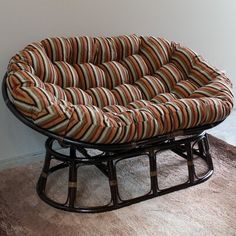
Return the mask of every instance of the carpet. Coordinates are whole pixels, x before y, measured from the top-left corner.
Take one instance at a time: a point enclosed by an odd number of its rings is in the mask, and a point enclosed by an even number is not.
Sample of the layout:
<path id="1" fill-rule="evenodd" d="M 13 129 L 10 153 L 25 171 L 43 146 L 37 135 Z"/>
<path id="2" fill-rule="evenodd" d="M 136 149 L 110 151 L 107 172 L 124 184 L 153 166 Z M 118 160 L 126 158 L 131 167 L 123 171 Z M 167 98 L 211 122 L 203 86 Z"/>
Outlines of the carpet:
<path id="1" fill-rule="evenodd" d="M 209 235 L 236 235 L 236 148 L 222 141 L 210 136 L 211 152 L 215 169 L 213 176 L 206 182 L 196 186 L 146 201 L 111 212 L 95 214 L 79 214 L 60 211 L 47 205 L 38 198 L 35 189 L 36 182 L 42 166 L 42 161 L 35 163 L 4 170 L 0 172 L 0 236 L 28 235 L 47 236 L 65 235 L 69 236 L 80 235 L 98 236 L 103 235 L 133 235 Z M 121 195 L 123 199 L 148 191 L 149 186 L 146 157 L 139 157 L 135 160 L 130 160 L 118 167 L 118 179 L 121 186 Z M 85 167 L 79 171 L 79 179 L 78 198 L 85 199 L 81 204 L 94 204 L 106 200 L 105 189 L 109 186 L 105 185 L 104 176 L 96 169 Z M 160 178 L 160 184 L 164 187 L 183 181 L 186 177 L 186 165 L 174 154 L 170 152 L 163 152 L 158 156 L 160 163 L 158 167 Z M 60 199 L 63 195 L 63 186 L 67 180 L 62 170 L 58 175 L 53 177 L 49 184 L 51 195 Z M 93 193 L 87 191 L 92 188 Z M 194 164 L 198 165 L 197 159 Z"/>

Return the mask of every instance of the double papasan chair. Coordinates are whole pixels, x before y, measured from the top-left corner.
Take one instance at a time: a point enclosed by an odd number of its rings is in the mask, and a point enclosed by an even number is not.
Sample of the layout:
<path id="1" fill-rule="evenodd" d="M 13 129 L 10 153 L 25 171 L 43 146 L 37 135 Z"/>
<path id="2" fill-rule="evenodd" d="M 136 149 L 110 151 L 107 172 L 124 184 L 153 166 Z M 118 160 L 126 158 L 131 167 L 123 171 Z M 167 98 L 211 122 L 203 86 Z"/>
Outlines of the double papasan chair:
<path id="1" fill-rule="evenodd" d="M 149 36 L 124 35 L 115 37 L 74 37 L 66 38 L 62 37 L 48 38 L 39 42 L 30 44 L 11 58 L 3 83 L 3 94 L 5 102 L 13 113 L 27 125 L 48 137 L 46 144 L 46 156 L 44 166 L 37 185 L 37 191 L 42 200 L 53 206 L 64 210 L 80 212 L 98 212 L 116 209 L 137 202 L 194 185 L 204 181 L 212 175 L 213 171 L 212 161 L 209 151 L 207 135 L 204 131 L 216 125 L 222 121 L 230 114 L 233 104 L 232 84 L 226 75 L 206 62 L 203 58 L 188 48 L 161 38 Z M 116 166 L 116 162 L 140 156 L 148 157 L 150 174 L 150 191 L 140 196 L 124 200 L 120 197 Z M 106 205 L 88 206 L 79 205 L 77 197 L 77 175 L 80 166 L 91 165 L 95 166 L 107 177 L 110 190 L 110 200 Z M 169 149 L 186 160 L 188 175 L 186 182 L 167 188 L 161 189 L 158 184 L 158 152 Z M 60 202 L 47 195 L 46 188 L 48 177 L 52 173 L 64 168 L 68 170 L 69 180 L 65 187 L 68 191 L 67 197 L 64 202 Z M 201 157 L 207 167 L 206 173 L 201 176 L 196 175 L 195 156 Z M 60 161 L 55 165 L 51 166 L 51 160 Z M 60 148 L 54 148 L 55 141 L 59 143 Z M 65 149 L 69 149 L 69 153 L 61 152 Z M 90 149 L 98 150 L 91 153 Z"/>

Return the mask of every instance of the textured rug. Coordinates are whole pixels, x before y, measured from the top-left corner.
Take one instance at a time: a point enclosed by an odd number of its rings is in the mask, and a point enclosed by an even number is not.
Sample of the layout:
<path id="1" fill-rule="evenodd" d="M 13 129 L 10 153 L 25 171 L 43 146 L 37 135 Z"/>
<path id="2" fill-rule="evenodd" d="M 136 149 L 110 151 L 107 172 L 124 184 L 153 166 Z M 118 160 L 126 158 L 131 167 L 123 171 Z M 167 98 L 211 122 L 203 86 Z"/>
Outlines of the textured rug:
<path id="1" fill-rule="evenodd" d="M 84 235 L 125 235 L 199 235 L 236 235 L 236 148 L 222 141 L 210 136 L 211 152 L 215 169 L 213 176 L 205 183 L 183 190 L 159 197 L 108 213 L 92 214 L 80 214 L 64 212 L 53 208 L 47 205 L 38 198 L 35 189 L 36 181 L 40 173 L 42 161 L 29 165 L 21 166 L 5 170 L 0 172 L 0 236 L 11 235 L 41 235 L 45 236 L 50 235 Z M 141 195 L 149 190 L 147 158 L 140 157 L 135 160 L 131 160 L 119 165 L 118 175 L 122 198 Z M 109 199 L 105 194 L 107 185 L 103 175 L 97 169 L 84 167 L 79 172 L 78 200 L 85 199 L 81 204 L 94 204 Z M 160 185 L 164 187 L 186 180 L 186 165 L 174 154 L 170 152 L 163 152 L 158 156 Z M 51 196 L 62 200 L 65 194 L 63 190 L 67 180 L 65 174 L 62 170 L 57 176 L 53 177 L 49 184 Z M 93 193 L 88 191 L 93 188 Z M 197 159 L 195 165 L 199 164 Z"/>

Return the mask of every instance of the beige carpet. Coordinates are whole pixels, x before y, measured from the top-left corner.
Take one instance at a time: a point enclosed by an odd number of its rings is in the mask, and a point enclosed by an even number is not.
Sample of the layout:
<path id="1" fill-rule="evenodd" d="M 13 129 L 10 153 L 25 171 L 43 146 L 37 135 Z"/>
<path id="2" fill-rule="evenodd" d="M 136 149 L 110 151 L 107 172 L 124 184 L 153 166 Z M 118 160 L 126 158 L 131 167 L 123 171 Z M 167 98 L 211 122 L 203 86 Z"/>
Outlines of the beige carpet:
<path id="1" fill-rule="evenodd" d="M 64 212 L 53 208 L 47 205 L 39 199 L 35 191 L 35 185 L 41 169 L 42 162 L 5 170 L 0 172 L 0 235 L 41 235 L 45 236 L 60 235 L 72 236 L 77 235 L 142 235 L 218 235 L 223 236 L 236 235 L 236 148 L 210 136 L 211 148 L 215 169 L 214 175 L 205 183 L 183 190 L 159 197 L 108 213 L 92 214 L 79 214 Z M 118 172 L 122 198 L 127 198 L 131 196 L 137 196 L 149 190 L 149 184 L 146 157 L 120 164 Z M 107 186 L 105 179 L 99 171 L 93 168 L 81 168 L 79 175 L 79 181 L 78 202 L 81 198 L 87 199 L 80 204 L 102 202 L 109 199 L 105 193 Z M 186 165 L 170 152 L 165 152 L 158 157 L 159 163 L 160 186 L 165 187 L 186 180 Z M 50 181 L 50 186 L 54 186 L 49 193 L 61 200 L 63 195 L 63 186 L 66 182 L 65 178 L 59 178 L 59 176 L 66 177 L 62 170 L 61 173 Z M 95 193 L 88 192 L 91 187 Z M 196 161 L 196 165 L 200 164 Z"/>

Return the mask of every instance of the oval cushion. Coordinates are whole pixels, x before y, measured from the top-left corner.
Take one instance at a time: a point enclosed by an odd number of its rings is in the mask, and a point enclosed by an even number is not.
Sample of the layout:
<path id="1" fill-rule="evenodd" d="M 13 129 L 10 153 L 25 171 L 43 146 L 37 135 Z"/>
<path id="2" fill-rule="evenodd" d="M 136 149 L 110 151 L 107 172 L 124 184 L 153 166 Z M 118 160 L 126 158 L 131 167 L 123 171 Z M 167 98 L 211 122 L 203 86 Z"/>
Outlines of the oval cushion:
<path id="1" fill-rule="evenodd" d="M 171 43 L 164 39 L 150 36 L 140 37 L 136 35 L 124 35 L 116 37 L 94 37 L 48 38 L 40 42 L 28 45 L 10 60 L 8 68 L 7 87 L 10 93 L 12 102 L 21 113 L 37 125 L 62 137 L 70 138 L 84 142 L 106 144 L 133 142 L 172 132 L 178 130 L 182 130 L 213 123 L 223 120 L 229 115 L 233 107 L 232 84 L 225 74 L 213 67 L 195 52 L 174 42 Z"/>

